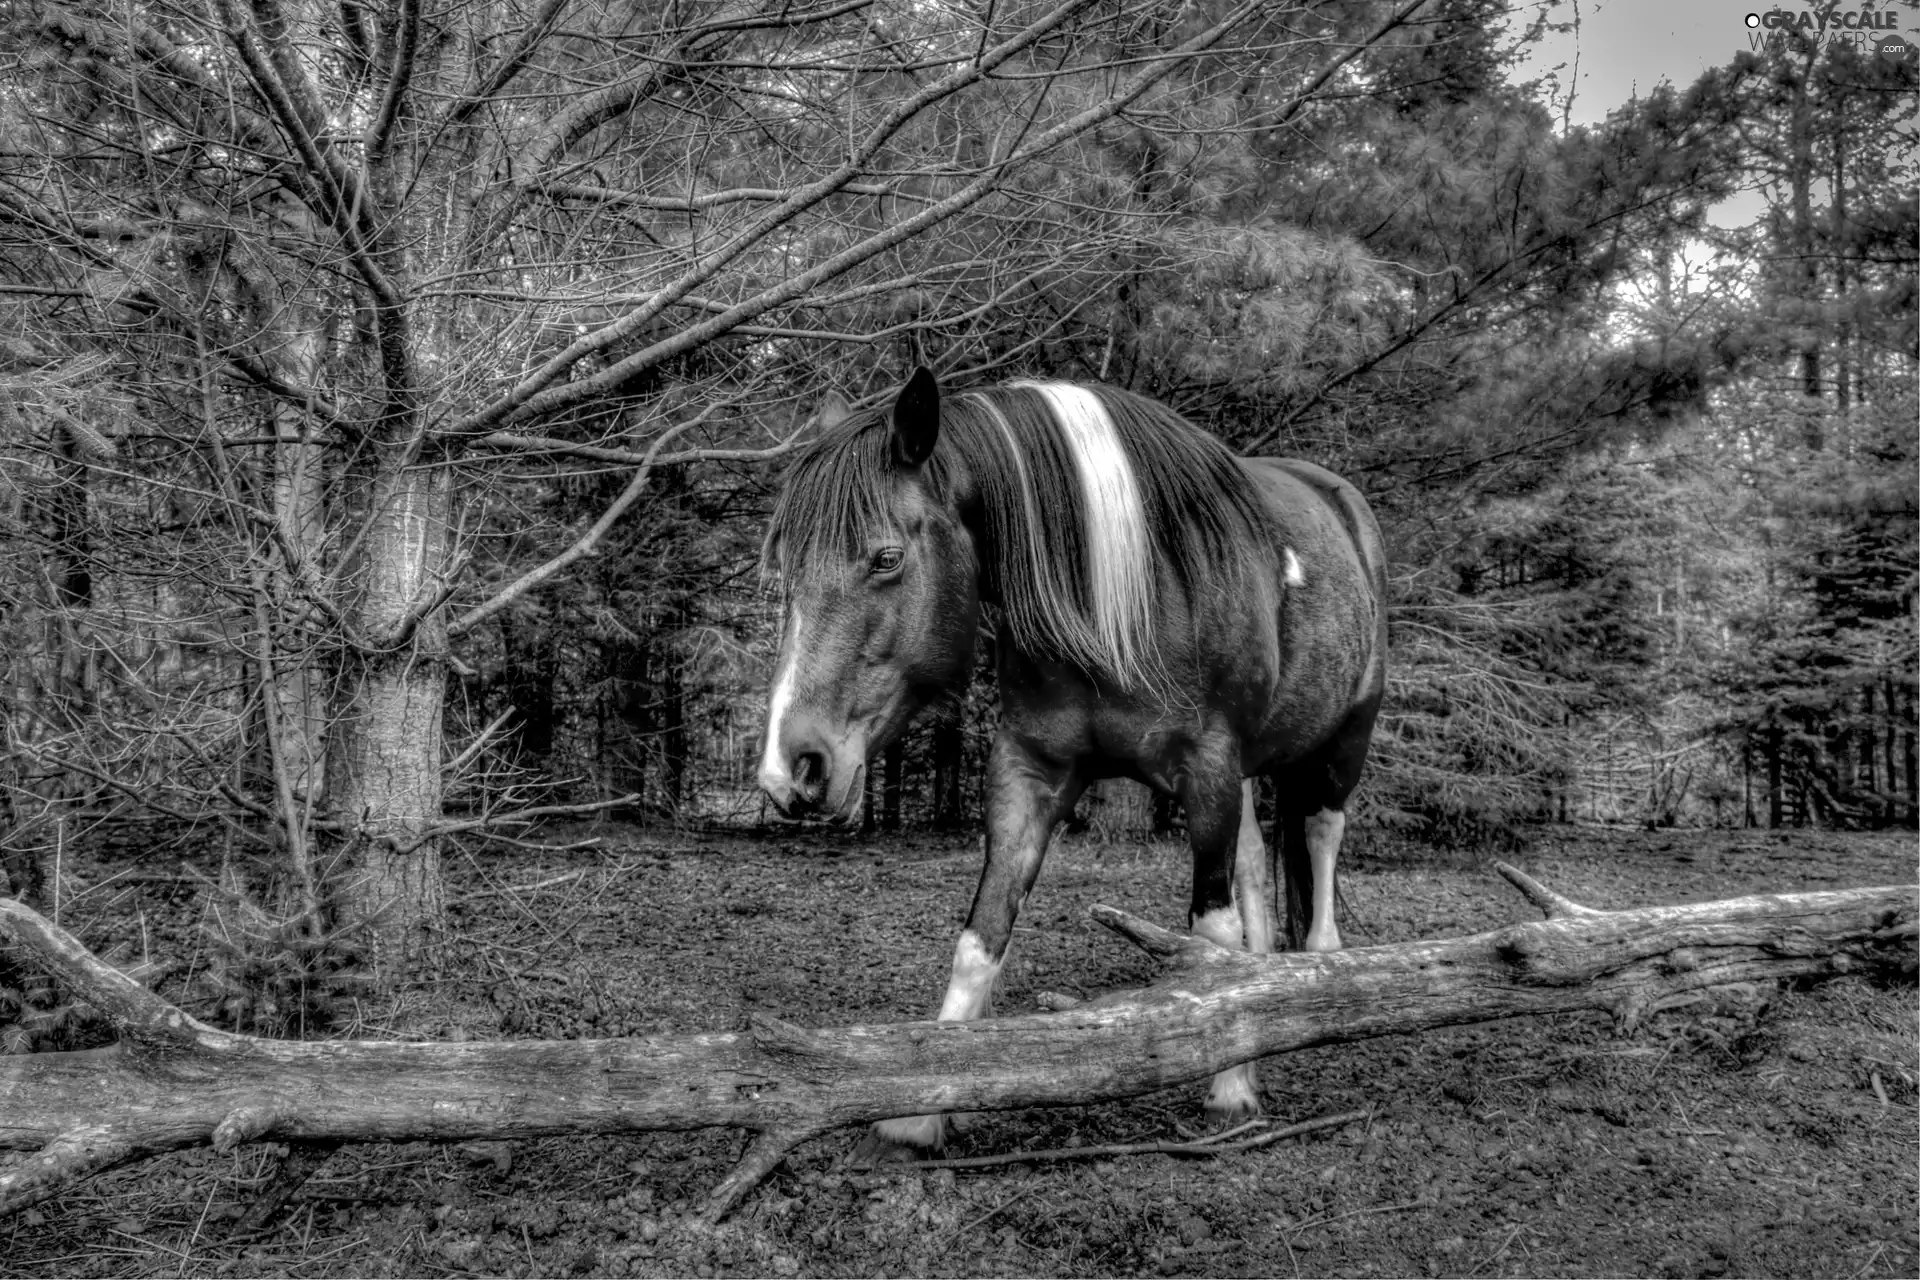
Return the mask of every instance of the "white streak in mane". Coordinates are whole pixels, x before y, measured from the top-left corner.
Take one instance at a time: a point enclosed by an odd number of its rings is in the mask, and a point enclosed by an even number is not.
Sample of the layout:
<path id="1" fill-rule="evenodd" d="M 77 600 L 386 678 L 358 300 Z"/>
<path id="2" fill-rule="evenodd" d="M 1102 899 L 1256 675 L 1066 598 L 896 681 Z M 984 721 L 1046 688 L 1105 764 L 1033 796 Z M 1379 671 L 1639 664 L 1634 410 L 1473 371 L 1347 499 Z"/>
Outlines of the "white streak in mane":
<path id="1" fill-rule="evenodd" d="M 1115 426 L 1102 401 L 1092 390 L 1068 384 L 1044 382 L 1010 383 L 1040 392 L 1052 410 L 1076 464 L 1087 521 L 1088 575 L 1094 630 L 1101 651 L 1116 677 L 1128 684 L 1146 684 L 1156 663 L 1153 650 L 1154 554 L 1138 483 Z"/>
<path id="2" fill-rule="evenodd" d="M 1283 578 L 1286 585 L 1296 587 L 1305 585 L 1306 580 L 1299 560 L 1293 549 L 1289 547 L 1284 549 L 1284 571 Z"/>

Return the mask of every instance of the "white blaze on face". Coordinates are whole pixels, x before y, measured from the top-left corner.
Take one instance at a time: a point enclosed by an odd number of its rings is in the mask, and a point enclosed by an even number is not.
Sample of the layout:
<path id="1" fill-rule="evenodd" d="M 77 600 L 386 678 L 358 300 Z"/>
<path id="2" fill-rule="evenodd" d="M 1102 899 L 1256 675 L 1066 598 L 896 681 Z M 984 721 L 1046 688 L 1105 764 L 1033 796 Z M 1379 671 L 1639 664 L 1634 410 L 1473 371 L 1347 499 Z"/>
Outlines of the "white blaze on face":
<path id="1" fill-rule="evenodd" d="M 984 1016 L 991 1003 L 992 993 L 1005 959 L 1004 954 L 998 961 L 992 958 L 978 935 L 969 929 L 963 930 L 956 945 L 948 991 L 937 1016 L 939 1021 L 968 1021 Z"/>
<path id="2" fill-rule="evenodd" d="M 1048 401 L 1074 459 L 1084 503 L 1094 628 L 1103 652 L 1113 657 L 1120 675 L 1137 681 L 1143 678 L 1152 623 L 1153 554 L 1137 479 L 1106 407 L 1093 391 L 1067 383 L 1014 383 L 1038 391 Z"/>
<path id="3" fill-rule="evenodd" d="M 1293 549 L 1289 547 L 1284 549 L 1284 569 L 1283 578 L 1286 585 L 1296 587 L 1305 585 L 1306 580 L 1299 560 Z"/>
<path id="4" fill-rule="evenodd" d="M 759 770 L 759 782 L 764 789 L 774 792 L 792 783 L 785 751 L 780 746 L 784 719 L 791 706 L 796 688 L 803 620 L 797 606 L 791 609 L 791 622 L 788 635 L 781 654 L 781 665 L 770 697 L 763 758 Z"/>

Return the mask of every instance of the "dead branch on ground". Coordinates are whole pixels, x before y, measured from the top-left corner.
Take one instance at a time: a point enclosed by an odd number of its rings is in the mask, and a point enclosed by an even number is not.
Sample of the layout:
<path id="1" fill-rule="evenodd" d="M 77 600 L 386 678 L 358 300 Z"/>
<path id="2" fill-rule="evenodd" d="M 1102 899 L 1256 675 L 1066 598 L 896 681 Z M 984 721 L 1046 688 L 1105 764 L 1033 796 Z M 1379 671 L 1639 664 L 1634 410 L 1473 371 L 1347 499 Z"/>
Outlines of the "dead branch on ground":
<path id="1" fill-rule="evenodd" d="M 1915 886 L 1756 896 L 1708 903 L 1602 912 L 1578 906 L 1504 864 L 1499 871 L 1548 917 L 1464 937 L 1310 954 L 1250 955 L 1160 927 L 1108 906 L 1092 915 L 1162 961 L 1162 974 L 1146 989 L 1113 993 L 1057 1013 L 958 1023 L 925 1022 L 809 1029 L 756 1013 L 742 1032 L 588 1041 L 418 1043 L 278 1041 L 228 1033 L 198 1021 L 92 955 L 70 934 L 18 903 L 0 899 L 0 934 L 113 1020 L 121 1039 L 101 1050 L 16 1056 L 0 1067 L 0 1146 L 34 1153 L 0 1171 L 0 1215 L 32 1205 L 91 1175 L 171 1150 L 206 1144 L 225 1152 L 241 1142 L 444 1141 L 733 1126 L 759 1135 L 706 1205 L 709 1219 L 721 1217 L 801 1142 L 836 1129 L 903 1114 L 1081 1104 L 1131 1096 L 1205 1077 L 1240 1062 L 1313 1046 L 1518 1016 L 1605 1009 L 1628 1027 L 1650 1012 L 1706 987 L 1874 970 L 1911 973 L 1916 932 Z"/>

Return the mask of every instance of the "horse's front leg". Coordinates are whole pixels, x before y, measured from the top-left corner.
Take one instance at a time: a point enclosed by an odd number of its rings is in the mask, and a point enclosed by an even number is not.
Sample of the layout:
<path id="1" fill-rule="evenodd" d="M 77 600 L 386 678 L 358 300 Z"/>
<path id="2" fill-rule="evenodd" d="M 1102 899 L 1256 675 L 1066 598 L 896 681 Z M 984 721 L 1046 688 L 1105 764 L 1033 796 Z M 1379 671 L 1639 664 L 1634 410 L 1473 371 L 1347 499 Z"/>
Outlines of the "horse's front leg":
<path id="1" fill-rule="evenodd" d="M 1265 854 L 1255 812 L 1253 782 L 1238 780 L 1236 770 L 1190 775 L 1182 797 L 1188 813 L 1193 859 L 1193 880 L 1189 927 L 1193 932 L 1226 947 L 1271 953 L 1274 943 L 1267 908 L 1270 893 Z M 1240 1123 L 1260 1114 L 1257 1063 L 1249 1062 L 1222 1071 L 1214 1077 L 1203 1109 L 1210 1122 L 1222 1126 Z"/>
<path id="2" fill-rule="evenodd" d="M 1005 963 L 1016 919 L 1041 867 L 1054 826 L 1069 812 L 1084 785 L 1071 768 L 1042 760 L 1005 733 L 994 742 L 988 772 L 986 861 L 970 912 L 956 944 L 948 988 L 937 1016 L 942 1021 L 968 1021 L 987 1015 L 994 988 Z M 877 1122 L 854 1155 L 855 1163 L 910 1159 L 944 1146 L 946 1127 L 943 1115 L 933 1114 Z"/>

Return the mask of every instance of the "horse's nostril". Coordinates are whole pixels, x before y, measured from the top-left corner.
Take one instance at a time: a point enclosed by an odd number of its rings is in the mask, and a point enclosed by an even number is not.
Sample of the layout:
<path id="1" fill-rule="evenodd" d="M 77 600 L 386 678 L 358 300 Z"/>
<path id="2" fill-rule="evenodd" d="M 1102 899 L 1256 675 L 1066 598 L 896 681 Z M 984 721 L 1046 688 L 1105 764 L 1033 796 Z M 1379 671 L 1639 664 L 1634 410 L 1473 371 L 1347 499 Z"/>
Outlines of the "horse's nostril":
<path id="1" fill-rule="evenodd" d="M 793 776 L 797 791 L 811 799 L 816 796 L 824 785 L 826 770 L 824 757 L 816 752 L 803 752 L 795 759 Z"/>

